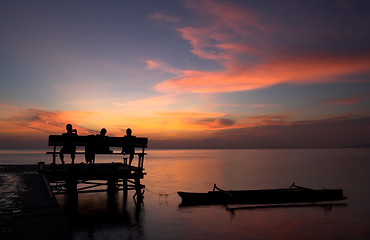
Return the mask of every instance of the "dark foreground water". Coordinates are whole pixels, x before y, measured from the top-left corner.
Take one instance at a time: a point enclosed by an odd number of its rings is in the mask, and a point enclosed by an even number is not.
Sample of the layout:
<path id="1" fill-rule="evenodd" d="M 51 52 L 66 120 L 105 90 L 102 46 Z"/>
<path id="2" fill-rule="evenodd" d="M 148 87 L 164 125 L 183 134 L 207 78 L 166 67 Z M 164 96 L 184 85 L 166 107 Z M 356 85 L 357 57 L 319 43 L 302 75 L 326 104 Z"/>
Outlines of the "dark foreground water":
<path id="1" fill-rule="evenodd" d="M 139 208 L 135 205 L 130 192 L 126 208 L 123 207 L 122 192 L 114 199 L 108 198 L 106 193 L 79 194 L 78 212 L 71 210 L 64 195 L 58 195 L 58 201 L 64 210 L 73 230 L 75 239 L 223 239 L 370 239 L 370 149 L 312 149 L 308 150 L 149 150 L 144 163 L 146 175 L 143 182 L 146 186 L 144 204 Z M 313 188 L 342 188 L 349 200 L 343 201 L 347 206 L 335 206 L 330 209 L 317 207 L 253 209 L 239 210 L 233 214 L 222 206 L 179 207 L 181 200 L 177 195 L 176 191 L 191 191 L 204 192 L 212 189 L 214 183 L 224 189 L 255 189 L 288 187 L 294 182 L 298 185 Z M 31 153 L 7 152 L 1 151 L 0 156 L 0 164 L 27 164 L 42 161 L 50 162 L 51 158 L 38 150 Z M 97 156 L 97 162 L 107 162 L 120 161 L 120 159 L 108 156 Z M 83 161 L 83 156 L 79 156 L 78 162 Z"/>

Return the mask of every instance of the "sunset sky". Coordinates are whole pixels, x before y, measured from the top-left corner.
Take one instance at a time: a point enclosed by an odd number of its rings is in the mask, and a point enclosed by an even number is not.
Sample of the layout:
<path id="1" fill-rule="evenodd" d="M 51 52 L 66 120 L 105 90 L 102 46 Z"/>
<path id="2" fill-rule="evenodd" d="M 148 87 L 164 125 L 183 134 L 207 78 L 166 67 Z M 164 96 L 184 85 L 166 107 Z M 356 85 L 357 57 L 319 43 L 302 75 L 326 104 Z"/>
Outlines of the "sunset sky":
<path id="1" fill-rule="evenodd" d="M 218 1 L 214 0 L 194 1 L 142 1 L 37 1 L 1 0 L 0 8 L 0 148 L 47 147 L 47 135 L 65 133 L 65 124 L 71 123 L 81 136 L 96 133 L 104 126 L 110 136 L 123 136 L 126 128 L 130 127 L 136 136 L 149 138 L 151 148 L 214 148 L 325 147 L 370 146 L 370 1 L 256 1 Z"/>

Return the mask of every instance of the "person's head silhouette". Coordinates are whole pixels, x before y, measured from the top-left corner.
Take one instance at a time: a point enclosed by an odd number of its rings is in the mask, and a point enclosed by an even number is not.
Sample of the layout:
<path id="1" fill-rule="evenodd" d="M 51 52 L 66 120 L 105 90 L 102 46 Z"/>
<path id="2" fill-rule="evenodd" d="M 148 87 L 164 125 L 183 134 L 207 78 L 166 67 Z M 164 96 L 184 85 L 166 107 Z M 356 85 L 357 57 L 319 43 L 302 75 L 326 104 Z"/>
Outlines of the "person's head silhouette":
<path id="1" fill-rule="evenodd" d="M 72 132 L 72 125 L 71 124 L 67 124 L 66 127 L 67 132 Z"/>
<path id="2" fill-rule="evenodd" d="M 132 131 L 129 127 L 126 131 L 127 136 L 131 136 L 132 132 Z"/>
<path id="3" fill-rule="evenodd" d="M 105 128 L 102 128 L 100 132 L 100 134 L 101 136 L 105 136 L 107 131 Z"/>

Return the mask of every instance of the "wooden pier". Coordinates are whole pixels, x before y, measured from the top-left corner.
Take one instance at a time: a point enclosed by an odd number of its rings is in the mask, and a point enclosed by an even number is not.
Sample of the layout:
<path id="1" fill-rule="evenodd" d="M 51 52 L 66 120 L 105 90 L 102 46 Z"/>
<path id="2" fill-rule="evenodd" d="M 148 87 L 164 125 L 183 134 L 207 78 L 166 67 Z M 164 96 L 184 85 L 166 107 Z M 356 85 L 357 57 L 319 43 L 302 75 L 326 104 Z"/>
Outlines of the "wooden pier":
<path id="1" fill-rule="evenodd" d="M 50 135 L 49 140 L 49 146 L 53 146 L 53 151 L 46 154 L 52 154 L 52 163 L 48 164 L 41 162 L 36 165 L 6 165 L 0 166 L 0 196 L 5 201 L 0 201 L 0 239 L 58 239 L 62 240 L 73 239 L 73 234 L 53 194 L 66 194 L 74 212 L 74 206 L 78 208 L 78 194 L 107 191 L 109 200 L 117 196 L 117 191 L 123 191 L 124 201 L 124 207 L 127 203 L 128 190 L 135 190 L 134 198 L 138 211 L 142 203 L 145 186 L 140 183 L 144 176 L 144 159 L 148 138 L 136 138 L 134 147 L 142 149 L 134 154 L 138 159 L 138 166 L 128 166 L 124 153 L 111 151 L 105 152 L 94 152 L 94 154 L 109 154 L 113 156 L 120 156 L 120 163 L 62 164 L 56 164 L 56 157 L 59 153 L 56 147 L 63 146 L 63 137 Z M 122 138 L 114 137 L 106 137 L 107 147 L 117 147 L 122 146 Z M 92 137 L 77 137 L 76 146 L 86 146 Z M 76 154 L 85 154 L 86 152 L 76 152 Z"/>
<path id="2" fill-rule="evenodd" d="M 78 193 L 86 193 L 107 191 L 110 195 L 122 189 L 125 203 L 127 200 L 128 190 L 135 190 L 136 200 L 139 206 L 142 201 L 145 186 L 141 184 L 140 180 L 144 178 L 144 158 L 149 138 L 133 137 L 130 147 L 132 147 L 133 152 L 129 154 L 130 158 L 136 156 L 138 159 L 137 166 L 127 165 L 127 158 L 123 152 L 116 152 L 108 148 L 122 148 L 123 151 L 126 143 L 124 137 L 100 137 L 92 135 L 88 136 L 73 136 L 73 138 L 61 135 L 50 135 L 48 145 L 53 147 L 53 152 L 45 152 L 52 155 L 52 164 L 48 165 L 40 164 L 40 172 L 50 188 L 50 192 L 57 194 L 68 194 L 70 198 L 78 201 Z M 56 164 L 56 159 L 60 152 L 57 148 L 65 145 L 67 141 L 73 141 L 73 145 L 77 147 L 83 147 L 85 151 L 76 151 L 75 154 L 85 154 L 85 157 L 89 156 L 93 156 L 94 161 L 89 164 L 74 164 L 68 165 L 62 164 L 60 165 Z M 95 163 L 95 155 L 101 154 L 123 157 L 123 161 L 108 164 L 104 163 Z"/>
<path id="3" fill-rule="evenodd" d="M 41 172 L 48 183 L 53 194 L 69 194 L 71 198 L 78 199 L 78 193 L 87 193 L 107 191 L 109 195 L 118 191 L 123 191 L 124 200 L 126 203 L 129 190 L 134 190 L 137 203 L 140 204 L 142 200 L 145 186 L 141 184 L 141 180 L 147 174 L 143 172 L 143 168 L 133 166 L 129 166 L 122 163 L 112 163 L 110 164 L 103 163 L 99 164 L 92 164 L 58 165 L 40 166 Z"/>

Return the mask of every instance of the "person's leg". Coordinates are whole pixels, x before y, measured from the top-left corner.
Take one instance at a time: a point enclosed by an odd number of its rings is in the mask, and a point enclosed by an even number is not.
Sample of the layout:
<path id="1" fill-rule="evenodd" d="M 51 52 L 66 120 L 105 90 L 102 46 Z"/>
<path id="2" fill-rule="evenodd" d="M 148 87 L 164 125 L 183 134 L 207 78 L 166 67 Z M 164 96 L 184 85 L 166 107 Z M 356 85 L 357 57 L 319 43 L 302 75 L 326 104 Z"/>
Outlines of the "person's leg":
<path id="1" fill-rule="evenodd" d="M 72 165 L 74 165 L 75 157 L 75 153 L 73 152 L 71 153 Z"/>
<path id="2" fill-rule="evenodd" d="M 129 164 L 130 167 L 132 162 L 132 161 L 134 157 L 134 154 L 132 153 L 130 153 Z"/>
<path id="3" fill-rule="evenodd" d="M 59 153 L 59 156 L 62 164 L 63 166 L 65 162 L 64 161 L 64 153 L 63 155 L 64 151 L 63 148 L 62 148 Z"/>

